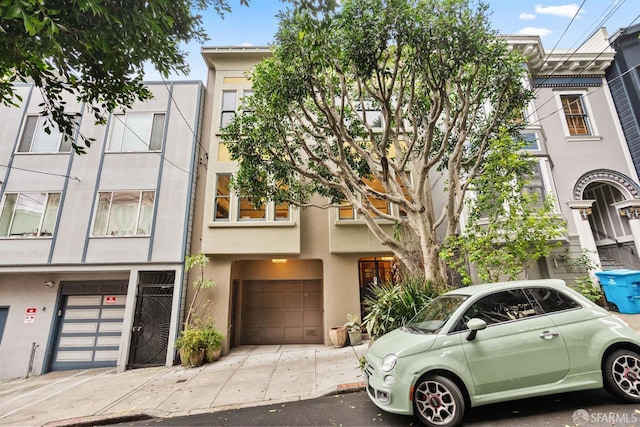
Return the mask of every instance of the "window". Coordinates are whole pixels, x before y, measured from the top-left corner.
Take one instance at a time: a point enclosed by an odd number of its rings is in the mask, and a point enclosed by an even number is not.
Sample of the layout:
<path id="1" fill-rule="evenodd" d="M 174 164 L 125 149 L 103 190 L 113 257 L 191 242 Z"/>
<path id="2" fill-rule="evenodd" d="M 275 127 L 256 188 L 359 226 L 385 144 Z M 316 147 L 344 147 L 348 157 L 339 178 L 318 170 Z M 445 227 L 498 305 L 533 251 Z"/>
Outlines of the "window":
<path id="1" fill-rule="evenodd" d="M 528 179 L 528 183 L 523 188 L 523 192 L 529 194 L 536 194 L 536 201 L 535 206 L 538 208 L 542 208 L 544 204 L 545 198 L 545 188 L 544 183 L 542 177 L 540 164 L 537 161 L 533 166 L 532 174 L 526 177 Z"/>
<path id="2" fill-rule="evenodd" d="M 355 211 L 352 205 L 343 200 L 338 208 L 339 212 L 338 216 L 340 220 L 352 220 L 356 219 Z M 390 206 L 387 200 L 379 199 L 372 196 L 367 196 L 367 198 L 372 207 L 383 214 L 390 215 Z M 385 193 L 385 190 L 381 182 L 373 178 L 362 178 L 363 182 L 372 189 L 380 193 Z M 372 209 L 368 211 L 375 217 L 379 215 Z"/>
<path id="3" fill-rule="evenodd" d="M 573 309 L 582 307 L 581 305 L 569 297 L 554 289 L 546 288 L 531 288 L 530 292 L 541 306 L 545 313 L 550 313 Z"/>
<path id="4" fill-rule="evenodd" d="M 454 329 L 456 331 L 467 330 L 466 323 L 473 318 L 478 318 L 484 320 L 489 325 L 512 321 L 528 317 L 537 315 L 534 306 L 524 293 L 522 289 L 512 289 L 514 290 L 502 291 L 486 296 L 476 302 L 463 314 L 462 318 Z"/>
<path id="5" fill-rule="evenodd" d="M 287 201 L 277 205 L 275 205 L 275 220 L 278 221 L 288 221 L 290 218 L 290 205 Z"/>
<path id="6" fill-rule="evenodd" d="M 226 174 L 222 174 L 217 176 L 215 203 L 215 221 L 228 221 L 230 218 L 230 175 Z"/>
<path id="7" fill-rule="evenodd" d="M 150 236 L 155 195 L 154 191 L 124 191 L 120 192 L 99 192 L 98 201 L 93 230 L 93 236 Z"/>
<path id="8" fill-rule="evenodd" d="M 571 136 L 592 135 L 583 99 L 581 95 L 560 95 L 561 104 L 564 112 L 565 118 L 569 133 Z"/>
<path id="9" fill-rule="evenodd" d="M 246 197 L 239 197 L 231 192 L 230 186 L 231 178 L 231 174 L 217 174 L 216 193 L 214 203 L 214 221 L 218 222 L 241 221 L 290 221 L 290 203 L 284 202 L 276 205 L 272 202 L 262 204 L 256 208 L 250 198 Z"/>
<path id="10" fill-rule="evenodd" d="M 238 197 L 239 205 L 239 209 L 238 216 L 239 220 L 248 220 L 252 221 L 259 220 L 266 220 L 266 207 L 263 203 L 259 206 L 255 207 L 252 201 L 248 198 L 242 197 Z"/>
<path id="11" fill-rule="evenodd" d="M 21 139 L 18 148 L 18 152 L 45 152 L 49 153 L 60 152 L 71 152 L 71 138 L 63 137 L 57 126 L 52 122 L 48 122 L 48 118 L 44 116 L 34 116 L 26 116 L 25 124 Z"/>
<path id="12" fill-rule="evenodd" d="M 159 151 L 162 147 L 162 143 L 165 119 L 165 114 L 161 113 L 129 113 L 125 114 L 113 114 L 111 133 L 108 146 L 108 151 L 119 152 L 146 151 Z"/>
<path id="13" fill-rule="evenodd" d="M 236 110 L 237 106 L 237 91 L 233 90 L 234 91 L 223 91 L 222 96 L 221 117 L 220 124 L 220 128 L 227 126 L 231 121 L 235 115 Z"/>
<path id="14" fill-rule="evenodd" d="M 537 134 L 534 132 L 524 132 L 520 134 L 526 145 L 522 148 L 525 150 L 539 150 L 539 145 L 537 137 Z"/>
<path id="15" fill-rule="evenodd" d="M 238 91 L 234 90 L 222 91 L 222 100 L 221 111 L 220 128 L 223 128 L 229 124 L 234 117 L 238 108 Z M 249 97 L 253 95 L 253 90 L 242 90 L 242 98 Z"/>
<path id="16" fill-rule="evenodd" d="M 16 237 L 21 236 L 28 237 L 51 236 L 56 222 L 60 201 L 60 193 L 13 193 L 6 194 L 0 218 L 0 237 Z"/>

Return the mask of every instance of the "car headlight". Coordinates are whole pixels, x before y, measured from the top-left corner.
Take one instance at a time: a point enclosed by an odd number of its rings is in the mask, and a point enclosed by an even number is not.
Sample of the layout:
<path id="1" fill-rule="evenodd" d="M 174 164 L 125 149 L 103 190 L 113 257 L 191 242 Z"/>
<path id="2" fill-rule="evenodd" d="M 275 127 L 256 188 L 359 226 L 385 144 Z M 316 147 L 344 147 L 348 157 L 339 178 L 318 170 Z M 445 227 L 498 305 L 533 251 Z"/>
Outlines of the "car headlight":
<path id="1" fill-rule="evenodd" d="M 397 361 L 397 357 L 395 354 L 392 354 L 388 355 L 384 358 L 382 363 L 381 368 L 384 372 L 388 372 L 392 370 L 396 365 Z"/>

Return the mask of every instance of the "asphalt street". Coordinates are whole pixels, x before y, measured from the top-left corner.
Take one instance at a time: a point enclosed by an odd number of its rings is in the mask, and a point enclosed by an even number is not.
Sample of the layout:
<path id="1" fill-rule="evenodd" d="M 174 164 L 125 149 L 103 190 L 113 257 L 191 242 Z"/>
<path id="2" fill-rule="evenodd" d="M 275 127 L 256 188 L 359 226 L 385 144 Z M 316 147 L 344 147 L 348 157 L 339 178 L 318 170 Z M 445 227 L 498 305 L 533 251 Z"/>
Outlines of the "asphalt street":
<path id="1" fill-rule="evenodd" d="M 131 426 L 420 426 L 419 422 L 412 417 L 384 413 L 371 402 L 364 391 L 351 393 L 337 394 L 314 399 L 264 406 L 260 406 L 181 417 L 162 419 L 152 419 L 120 424 Z M 463 425 L 474 427 L 510 427 L 514 426 L 545 427 L 560 426 L 613 427 L 640 426 L 640 407 L 621 403 L 603 390 L 592 390 L 516 401 L 475 408 L 468 411 Z"/>

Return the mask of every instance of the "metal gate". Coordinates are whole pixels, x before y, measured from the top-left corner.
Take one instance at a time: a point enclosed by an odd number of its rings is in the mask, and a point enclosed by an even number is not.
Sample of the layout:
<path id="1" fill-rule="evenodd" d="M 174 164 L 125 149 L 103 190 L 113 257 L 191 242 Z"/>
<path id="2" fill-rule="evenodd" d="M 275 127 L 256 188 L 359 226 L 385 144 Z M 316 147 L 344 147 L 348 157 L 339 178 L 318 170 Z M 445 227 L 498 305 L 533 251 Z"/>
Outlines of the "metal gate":
<path id="1" fill-rule="evenodd" d="M 136 308 L 134 316 L 134 325 L 132 329 L 131 348 L 129 358 L 129 368 L 135 368 L 165 365 L 166 359 L 172 308 L 174 272 L 147 272 L 141 274 L 140 283 L 137 295 Z M 149 281 L 157 283 L 149 284 L 144 283 Z M 158 282 L 166 282 L 159 285 Z"/>

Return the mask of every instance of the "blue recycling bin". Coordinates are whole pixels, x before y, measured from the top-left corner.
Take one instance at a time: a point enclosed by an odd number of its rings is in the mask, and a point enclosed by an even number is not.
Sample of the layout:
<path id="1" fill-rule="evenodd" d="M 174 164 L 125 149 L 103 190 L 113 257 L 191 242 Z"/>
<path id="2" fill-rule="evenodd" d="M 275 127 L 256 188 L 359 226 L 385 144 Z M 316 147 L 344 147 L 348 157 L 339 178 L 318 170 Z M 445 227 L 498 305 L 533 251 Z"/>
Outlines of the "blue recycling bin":
<path id="1" fill-rule="evenodd" d="M 597 272 L 595 273 L 601 285 L 606 299 L 610 304 L 614 304 L 620 313 L 629 314 L 635 314 L 640 313 L 640 270 L 621 269 L 619 270 L 610 270 Z"/>

